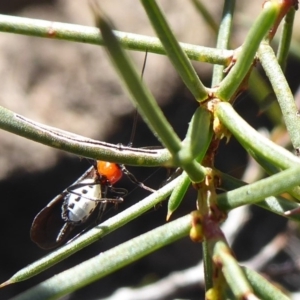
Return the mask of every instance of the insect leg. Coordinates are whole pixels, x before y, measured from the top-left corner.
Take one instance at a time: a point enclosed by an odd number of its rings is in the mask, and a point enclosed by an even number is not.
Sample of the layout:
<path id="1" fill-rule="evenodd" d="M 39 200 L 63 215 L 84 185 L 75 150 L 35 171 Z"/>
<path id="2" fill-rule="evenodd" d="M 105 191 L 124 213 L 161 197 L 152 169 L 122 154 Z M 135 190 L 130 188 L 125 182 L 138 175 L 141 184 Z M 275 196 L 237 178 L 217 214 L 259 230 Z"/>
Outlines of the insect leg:
<path id="1" fill-rule="evenodd" d="M 122 171 L 130 180 L 131 181 L 143 189 L 147 190 L 153 193 L 153 192 L 157 191 L 143 184 L 142 182 L 138 181 L 136 177 L 128 170 L 127 169 L 123 164 L 120 164 L 120 167 Z"/>
<path id="2" fill-rule="evenodd" d="M 65 239 L 65 235 L 66 236 L 74 229 L 75 225 L 69 222 L 66 222 L 61 229 L 56 239 L 56 242 L 59 243 Z"/>

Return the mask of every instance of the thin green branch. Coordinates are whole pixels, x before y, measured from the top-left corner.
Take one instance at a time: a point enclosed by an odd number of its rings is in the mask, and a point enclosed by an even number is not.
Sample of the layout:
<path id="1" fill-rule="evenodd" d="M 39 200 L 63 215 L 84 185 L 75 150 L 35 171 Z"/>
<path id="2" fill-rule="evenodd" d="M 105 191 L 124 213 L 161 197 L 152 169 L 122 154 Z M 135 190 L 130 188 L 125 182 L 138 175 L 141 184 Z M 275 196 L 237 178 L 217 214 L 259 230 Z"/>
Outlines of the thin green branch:
<path id="1" fill-rule="evenodd" d="M 283 28 L 281 33 L 280 42 L 278 47 L 277 56 L 278 62 L 281 67 L 282 70 L 285 71 L 286 63 L 288 57 L 290 45 L 291 44 L 293 27 L 294 24 L 295 10 L 294 8 L 291 8 L 285 17 L 284 20 Z"/>
<path id="2" fill-rule="evenodd" d="M 213 267 L 213 263 L 212 258 L 209 252 L 209 245 L 207 240 L 204 240 L 202 244 L 203 256 L 204 271 L 205 283 L 205 291 L 207 291 L 213 287 L 213 272 L 214 268 Z"/>
<path id="3" fill-rule="evenodd" d="M 215 32 L 218 34 L 217 39 L 217 43 L 216 48 L 221 49 L 228 49 L 230 40 L 234 9 L 235 4 L 235 0 L 225 0 L 221 21 L 219 26 Z M 211 258 L 208 252 L 208 248 L 207 241 L 204 241 L 202 246 L 203 250 L 204 271 L 205 275 L 205 290 L 207 291 L 213 287 L 213 279 L 214 275 L 213 270 L 213 263 Z M 214 65 L 213 68 L 212 81 L 211 86 L 214 87 L 218 85 L 221 82 L 225 75 L 224 70 L 224 66 L 220 65 Z M 194 2 L 200 4 L 197 0 L 192 1 Z"/>
<path id="4" fill-rule="evenodd" d="M 150 21 L 157 34 L 161 41 L 170 60 L 185 84 L 191 92 L 197 101 L 204 101 L 208 96 L 208 92 L 207 90 L 199 78 L 195 70 L 190 61 L 182 49 L 176 38 L 172 32 L 162 12 L 158 6 L 155 1 L 141 0 Z"/>
<path id="5" fill-rule="evenodd" d="M 299 204 L 279 196 L 275 197 L 276 196 L 270 196 L 259 202 L 254 204 L 268 210 L 273 213 L 277 214 L 284 217 L 288 217 L 291 220 L 295 221 L 300 222 L 300 214 L 294 214 L 286 215 L 286 211 L 292 211 L 299 208 Z M 221 188 L 227 191 L 231 191 L 241 187 L 248 184 L 235 178 L 229 175 L 224 173 L 220 173 L 219 175 L 221 179 Z"/>
<path id="6" fill-rule="evenodd" d="M 277 145 L 271 141 L 261 135 L 247 123 L 244 119 L 240 117 L 229 103 L 221 102 L 215 105 L 215 114 L 221 122 L 235 137 L 250 154 L 251 155 L 257 155 L 263 158 L 271 164 L 280 168 L 283 169 L 289 168 L 300 164 L 300 159 L 287 150 Z"/>
<path id="7" fill-rule="evenodd" d="M 250 283 L 255 293 L 260 299 L 269 300 L 291 300 L 289 299 L 291 298 L 284 294 L 282 290 L 278 288 L 274 285 L 270 283 L 267 279 L 256 272 L 248 268 L 244 267 L 242 267 L 243 272 L 246 277 Z"/>
<path id="8" fill-rule="evenodd" d="M 252 96 L 259 107 L 259 114 L 263 114 L 267 116 L 274 126 L 282 124 L 282 115 L 274 93 L 270 85 L 266 80 L 264 76 L 257 70 L 259 69 L 254 68 L 251 73 L 251 75 L 248 82 L 249 90 Z"/>
<path id="9" fill-rule="evenodd" d="M 72 24 L 34 19 L 3 15 L 0 14 L 0 31 L 10 33 L 46 38 L 99 45 L 104 45 L 102 37 L 99 33 L 99 28 Z M 159 39 L 157 38 L 141 35 L 117 31 L 114 32 L 117 38 L 124 49 L 161 54 L 165 55 L 166 53 Z M 190 59 L 215 64 L 228 65 L 233 54 L 233 51 L 225 50 L 221 50 L 205 47 L 182 43 L 180 45 Z"/>
<path id="10" fill-rule="evenodd" d="M 191 225 L 191 216 L 187 215 L 174 221 L 159 227 L 151 231 L 130 240 L 103 253 L 53 277 L 39 284 L 35 287 L 25 292 L 14 298 L 14 300 L 21 300 L 56 299 L 75 291 L 107 275 L 112 273 L 121 268 L 155 251 L 188 235 Z"/>
<path id="11" fill-rule="evenodd" d="M 168 210 L 166 220 L 168 221 L 173 213 L 179 206 L 183 199 L 191 183 L 191 181 L 186 172 L 183 172 L 178 178 L 178 183 L 172 192 L 170 198 L 169 196 L 168 205 Z"/>
<path id="12" fill-rule="evenodd" d="M 226 281 L 235 297 L 235 299 L 254 299 L 258 300 L 258 298 L 254 297 L 252 288 L 249 282 L 244 274 L 242 269 L 239 265 L 225 239 L 221 239 L 219 240 L 215 239 L 213 240 L 209 240 L 208 242 L 210 250 L 214 263 L 221 266 L 223 275 L 226 279 Z"/>
<path id="13" fill-rule="evenodd" d="M 48 146 L 93 159 L 109 161 L 131 165 L 156 166 L 160 166 L 168 163 L 171 157 L 166 150 L 156 150 L 140 149 L 111 144 L 91 139 L 77 135 L 55 128 L 43 125 L 26 118 L 0 106 L 0 128 L 31 140 L 44 144 Z"/>
<path id="14" fill-rule="evenodd" d="M 292 93 L 280 66 L 278 64 L 277 59 L 272 48 L 266 44 L 262 44 L 258 51 L 258 56 L 263 67 L 271 83 L 278 100 L 287 129 L 290 135 L 291 141 L 295 150 L 300 149 L 300 122 L 299 113 Z"/>
<path id="15" fill-rule="evenodd" d="M 290 168 L 279 173 L 251 184 L 247 185 L 226 193 L 223 193 L 217 196 L 217 202 L 219 207 L 223 210 L 229 210 L 237 207 L 243 205 L 249 204 L 253 204 L 257 203 L 270 196 L 279 195 L 282 193 L 287 191 L 300 184 L 300 165 Z"/>
<path id="16" fill-rule="evenodd" d="M 199 106 L 196 110 L 192 118 L 185 138 L 182 144 L 182 148 L 178 154 L 178 157 L 182 156 L 191 159 L 189 160 L 196 159 L 200 164 L 204 157 L 211 142 L 213 136 L 212 121 L 212 115 L 205 107 Z"/>
<path id="17" fill-rule="evenodd" d="M 232 32 L 232 26 L 235 3 L 235 0 L 226 0 L 224 4 L 224 5 L 221 22 L 220 23 L 218 31 L 218 35 L 216 48 L 219 49 L 228 49 L 230 41 L 230 37 Z M 224 77 L 224 66 L 220 65 L 214 65 L 213 70 L 212 83 L 212 87 L 213 87 L 219 84 Z"/>
<path id="18" fill-rule="evenodd" d="M 219 89 L 215 92 L 216 97 L 224 101 L 230 101 L 232 97 L 236 92 L 238 88 L 241 84 L 253 63 L 255 58 L 256 52 L 260 44 L 263 39 L 267 34 L 274 23 L 278 15 L 278 4 L 271 2 L 268 3 L 270 4 L 265 7 L 251 28 L 248 34 L 240 52 L 238 54 L 236 63 L 225 78 L 221 83 Z"/>

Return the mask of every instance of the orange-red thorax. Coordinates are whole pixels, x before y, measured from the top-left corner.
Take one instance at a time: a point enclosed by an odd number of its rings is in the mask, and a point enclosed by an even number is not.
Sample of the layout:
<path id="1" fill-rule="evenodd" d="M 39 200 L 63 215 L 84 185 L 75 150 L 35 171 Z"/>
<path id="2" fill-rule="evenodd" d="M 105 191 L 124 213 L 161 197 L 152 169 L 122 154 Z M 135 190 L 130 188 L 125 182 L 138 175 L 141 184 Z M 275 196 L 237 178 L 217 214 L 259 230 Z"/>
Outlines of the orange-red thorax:
<path id="1" fill-rule="evenodd" d="M 118 164 L 104 161 L 97 161 L 97 169 L 100 175 L 104 175 L 110 182 L 112 184 L 116 183 L 119 179 L 120 180 L 123 174 Z"/>

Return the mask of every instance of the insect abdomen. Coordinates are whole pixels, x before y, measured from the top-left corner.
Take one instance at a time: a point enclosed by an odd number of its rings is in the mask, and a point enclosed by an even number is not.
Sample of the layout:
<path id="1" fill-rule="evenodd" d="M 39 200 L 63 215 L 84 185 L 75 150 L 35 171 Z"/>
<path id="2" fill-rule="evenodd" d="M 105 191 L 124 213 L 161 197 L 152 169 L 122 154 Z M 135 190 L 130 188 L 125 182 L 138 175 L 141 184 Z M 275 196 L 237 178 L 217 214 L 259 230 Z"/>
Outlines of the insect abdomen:
<path id="1" fill-rule="evenodd" d="M 83 223 L 92 213 L 98 205 L 101 198 L 101 191 L 100 184 L 95 184 L 93 185 L 88 185 L 81 188 L 76 189 L 72 190 L 72 192 L 68 194 L 64 201 L 62 209 L 62 217 L 65 221 L 70 222 L 77 224 Z"/>

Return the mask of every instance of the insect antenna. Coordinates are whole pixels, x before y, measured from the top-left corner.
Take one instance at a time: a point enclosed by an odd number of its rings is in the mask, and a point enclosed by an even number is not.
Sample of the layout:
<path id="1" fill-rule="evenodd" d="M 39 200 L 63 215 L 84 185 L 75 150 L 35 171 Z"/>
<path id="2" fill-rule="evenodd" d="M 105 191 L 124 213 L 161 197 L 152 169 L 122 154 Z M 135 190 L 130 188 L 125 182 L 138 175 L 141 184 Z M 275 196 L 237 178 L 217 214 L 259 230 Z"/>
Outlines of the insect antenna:
<path id="1" fill-rule="evenodd" d="M 125 166 L 124 164 L 119 164 L 121 170 L 129 179 L 132 182 L 143 189 L 151 192 L 155 192 L 155 190 L 147 186 L 143 183 L 138 180 L 137 179 Z M 135 109 L 134 116 L 130 138 L 128 145 L 128 147 L 132 147 L 133 146 L 133 142 L 136 132 L 137 125 L 138 119 L 139 114 L 137 109 Z M 145 53 L 144 61 L 143 63 L 141 75 L 141 80 L 143 79 L 144 73 L 146 66 L 147 58 L 148 54 L 148 50 L 146 50 Z"/>
<path id="2" fill-rule="evenodd" d="M 139 110 L 135 109 L 134 116 L 134 120 L 132 126 L 131 134 L 130 139 L 128 145 L 128 147 L 132 147 L 134 138 L 136 133 L 137 124 L 138 118 L 138 111 Z M 146 65 L 148 53 L 148 50 L 146 50 L 143 65 L 141 75 L 141 79 L 142 81 L 143 77 Z"/>

